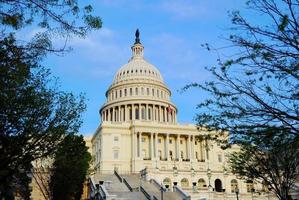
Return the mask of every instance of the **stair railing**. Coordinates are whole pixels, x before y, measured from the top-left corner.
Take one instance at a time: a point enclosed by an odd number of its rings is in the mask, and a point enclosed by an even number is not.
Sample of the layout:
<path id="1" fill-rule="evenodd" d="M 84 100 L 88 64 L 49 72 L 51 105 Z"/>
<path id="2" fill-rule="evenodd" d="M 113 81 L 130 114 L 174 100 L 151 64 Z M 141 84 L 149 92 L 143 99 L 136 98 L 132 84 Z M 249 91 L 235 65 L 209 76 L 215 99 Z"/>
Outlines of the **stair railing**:
<path id="1" fill-rule="evenodd" d="M 178 186 L 174 186 L 174 192 L 176 192 L 181 196 L 183 200 L 191 200 L 191 199 L 190 195 L 189 195 L 179 187 Z"/>

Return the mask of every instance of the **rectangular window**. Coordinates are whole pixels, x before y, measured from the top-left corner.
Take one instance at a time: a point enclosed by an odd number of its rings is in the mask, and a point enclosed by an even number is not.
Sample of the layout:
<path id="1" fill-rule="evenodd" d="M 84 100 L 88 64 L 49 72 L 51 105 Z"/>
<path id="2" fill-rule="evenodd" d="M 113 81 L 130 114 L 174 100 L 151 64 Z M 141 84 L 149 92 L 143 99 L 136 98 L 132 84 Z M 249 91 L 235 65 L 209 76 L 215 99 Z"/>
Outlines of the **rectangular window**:
<path id="1" fill-rule="evenodd" d="M 113 153 L 113 157 L 114 159 L 118 159 L 119 157 L 119 151 L 118 150 L 114 150 Z"/>
<path id="2" fill-rule="evenodd" d="M 142 141 L 143 143 L 147 140 L 146 139 L 145 137 L 142 137 Z"/>
<path id="3" fill-rule="evenodd" d="M 180 140 L 180 144 L 183 144 L 183 142 L 184 141 Z"/>
<path id="4" fill-rule="evenodd" d="M 124 89 L 124 96 L 127 96 L 127 89 Z"/>
<path id="5" fill-rule="evenodd" d="M 132 88 L 130 88 L 130 96 L 132 96 L 133 90 L 132 92 Z"/>
<path id="6" fill-rule="evenodd" d="M 158 142 L 159 143 L 161 143 L 161 139 L 159 137 Z"/>
<path id="7" fill-rule="evenodd" d="M 135 88 L 135 95 L 138 95 L 138 88 Z"/>
<path id="8" fill-rule="evenodd" d="M 222 162 L 222 155 L 220 153 L 218 156 L 218 162 Z"/>
<path id="9" fill-rule="evenodd" d="M 149 88 L 147 88 L 147 94 L 149 97 Z"/>
<path id="10" fill-rule="evenodd" d="M 148 120 L 151 120 L 151 110 L 152 109 L 148 108 Z"/>
<path id="11" fill-rule="evenodd" d="M 172 139 L 169 139 L 169 144 L 172 144 Z"/>
<path id="12" fill-rule="evenodd" d="M 117 142 L 119 141 L 119 138 L 116 136 L 114 136 L 114 141 Z"/>

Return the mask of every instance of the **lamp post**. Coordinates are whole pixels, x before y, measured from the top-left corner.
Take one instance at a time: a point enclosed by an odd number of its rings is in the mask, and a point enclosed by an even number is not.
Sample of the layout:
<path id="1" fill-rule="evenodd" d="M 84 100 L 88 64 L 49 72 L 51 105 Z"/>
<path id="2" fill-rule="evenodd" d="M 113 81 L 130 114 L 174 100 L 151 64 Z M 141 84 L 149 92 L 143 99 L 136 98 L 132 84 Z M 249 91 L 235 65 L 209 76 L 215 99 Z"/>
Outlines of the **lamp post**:
<path id="1" fill-rule="evenodd" d="M 239 193 L 239 189 L 237 188 L 236 187 L 235 191 L 237 199 L 238 200 L 240 199 L 238 197 Z"/>
<path id="2" fill-rule="evenodd" d="M 211 180 L 210 182 L 211 178 L 211 171 L 208 167 L 207 174 L 209 183 L 208 187 L 211 188 L 212 187 L 211 184 Z"/>

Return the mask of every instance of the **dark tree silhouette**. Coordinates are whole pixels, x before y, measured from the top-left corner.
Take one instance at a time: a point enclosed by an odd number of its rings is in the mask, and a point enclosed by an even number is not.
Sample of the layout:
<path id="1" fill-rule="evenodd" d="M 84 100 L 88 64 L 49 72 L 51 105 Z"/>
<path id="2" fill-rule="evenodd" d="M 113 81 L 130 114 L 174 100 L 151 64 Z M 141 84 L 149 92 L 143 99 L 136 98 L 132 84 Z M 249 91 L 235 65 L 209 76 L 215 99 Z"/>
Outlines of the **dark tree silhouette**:
<path id="1" fill-rule="evenodd" d="M 187 85 L 184 89 L 192 87 L 199 87 L 210 95 L 208 99 L 198 105 L 199 111 L 196 118 L 198 124 L 205 127 L 210 131 L 216 130 L 218 134 L 211 134 L 211 138 L 224 142 L 224 146 L 234 143 L 241 145 L 241 152 L 232 157 L 232 170 L 237 173 L 249 178 L 254 178 L 258 180 L 267 180 L 266 182 L 280 199 L 286 199 L 290 188 L 298 174 L 298 159 L 294 157 L 298 151 L 299 127 L 299 72 L 299 0 L 248 0 L 247 5 L 252 15 L 257 14 L 264 20 L 249 20 L 245 18 L 237 10 L 231 13 L 233 28 L 231 29 L 232 33 L 227 39 L 230 44 L 229 52 L 235 52 L 227 58 L 218 57 L 218 67 L 212 67 L 208 68 L 215 78 L 211 81 Z M 277 178 L 269 177 L 272 172 L 284 181 L 278 182 Z M 215 50 L 219 53 L 219 49 L 212 48 L 209 44 L 203 44 L 209 50 Z M 265 170 L 258 170 L 264 167 L 260 164 L 269 165 Z M 230 138 L 222 139 L 228 131 Z M 277 152 L 279 152 L 277 159 L 274 159 Z M 255 174 L 251 169 L 256 169 Z M 244 167 L 249 165 L 251 168 Z"/>

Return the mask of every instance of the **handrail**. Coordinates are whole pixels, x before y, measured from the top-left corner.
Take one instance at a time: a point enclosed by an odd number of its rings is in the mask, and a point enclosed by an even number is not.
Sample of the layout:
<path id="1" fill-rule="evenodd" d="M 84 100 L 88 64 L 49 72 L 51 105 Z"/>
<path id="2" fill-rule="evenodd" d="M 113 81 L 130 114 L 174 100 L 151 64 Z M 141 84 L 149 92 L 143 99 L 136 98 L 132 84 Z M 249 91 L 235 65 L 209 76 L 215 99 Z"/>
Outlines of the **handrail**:
<path id="1" fill-rule="evenodd" d="M 125 184 L 128 188 L 130 191 L 131 192 L 133 192 L 133 190 L 131 186 L 129 184 L 125 178 L 123 178 L 123 183 L 125 183 Z"/>
<path id="2" fill-rule="evenodd" d="M 151 179 L 151 182 L 153 182 L 155 187 L 157 187 L 157 189 L 161 190 L 161 187 L 165 193 L 166 191 L 166 187 L 165 189 L 161 183 L 160 185 L 156 179 Z"/>
<path id="3" fill-rule="evenodd" d="M 114 173 L 121 183 L 122 182 L 123 182 L 122 178 L 115 169 L 114 172 Z"/>
<path id="4" fill-rule="evenodd" d="M 89 178 L 89 183 L 90 191 L 89 198 L 93 198 L 96 196 L 97 190 L 96 192 L 96 187 L 93 180 L 91 179 L 93 178 Z"/>
<path id="5" fill-rule="evenodd" d="M 152 200 L 151 199 L 150 193 L 149 195 L 141 185 L 140 188 L 141 191 L 148 200 Z"/>
<path id="6" fill-rule="evenodd" d="M 157 197 L 153 195 L 153 200 L 159 200 Z"/>
<path id="7" fill-rule="evenodd" d="M 99 190 L 100 199 L 106 199 L 108 193 L 107 190 L 102 186 L 104 185 L 100 185 Z"/>
<path id="8" fill-rule="evenodd" d="M 175 190 L 175 192 L 177 192 L 181 197 L 182 195 L 183 200 L 190 200 L 191 199 L 190 195 L 189 195 L 185 192 L 179 187 L 178 186 L 174 186 Z"/>

